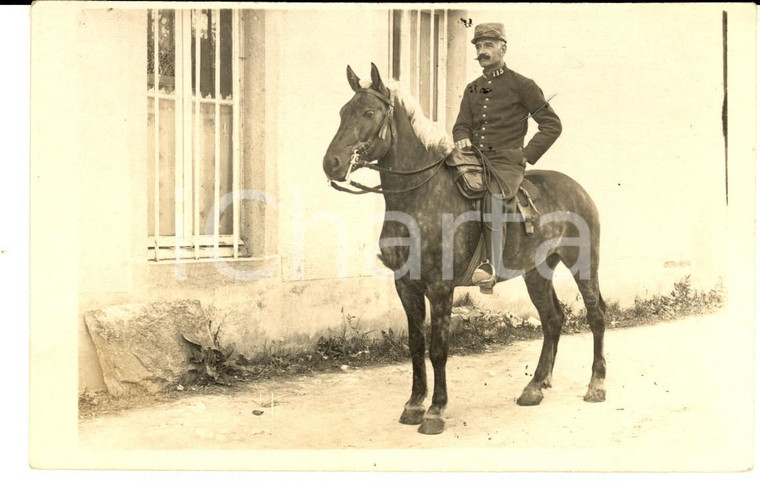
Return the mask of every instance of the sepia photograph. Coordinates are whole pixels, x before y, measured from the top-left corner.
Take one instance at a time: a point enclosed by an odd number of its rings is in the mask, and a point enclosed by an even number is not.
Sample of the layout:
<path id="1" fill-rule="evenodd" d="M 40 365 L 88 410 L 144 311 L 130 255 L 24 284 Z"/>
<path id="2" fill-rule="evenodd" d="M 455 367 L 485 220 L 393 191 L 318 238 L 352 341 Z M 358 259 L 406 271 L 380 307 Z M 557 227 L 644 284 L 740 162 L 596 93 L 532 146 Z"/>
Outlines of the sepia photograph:
<path id="1" fill-rule="evenodd" d="M 31 7 L 30 315 L 30 467 L 43 469 L 460 472 L 743 472 L 754 469 L 755 406 L 756 8 L 754 4 L 467 4 L 42 2 Z"/>

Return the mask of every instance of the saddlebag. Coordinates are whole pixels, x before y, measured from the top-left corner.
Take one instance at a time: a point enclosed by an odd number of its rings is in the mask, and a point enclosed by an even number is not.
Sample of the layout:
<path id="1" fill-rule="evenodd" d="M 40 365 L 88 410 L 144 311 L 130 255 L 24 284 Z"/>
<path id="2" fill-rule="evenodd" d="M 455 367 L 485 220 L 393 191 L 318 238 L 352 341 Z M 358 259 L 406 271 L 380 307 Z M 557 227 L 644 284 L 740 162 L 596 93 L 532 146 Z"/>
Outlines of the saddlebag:
<path id="1" fill-rule="evenodd" d="M 464 197 L 471 199 L 479 199 L 483 198 L 487 190 L 487 186 L 484 179 L 484 170 L 482 162 L 474 152 L 464 152 L 459 149 L 454 149 L 446 159 L 446 163 L 452 170 L 457 186 Z"/>

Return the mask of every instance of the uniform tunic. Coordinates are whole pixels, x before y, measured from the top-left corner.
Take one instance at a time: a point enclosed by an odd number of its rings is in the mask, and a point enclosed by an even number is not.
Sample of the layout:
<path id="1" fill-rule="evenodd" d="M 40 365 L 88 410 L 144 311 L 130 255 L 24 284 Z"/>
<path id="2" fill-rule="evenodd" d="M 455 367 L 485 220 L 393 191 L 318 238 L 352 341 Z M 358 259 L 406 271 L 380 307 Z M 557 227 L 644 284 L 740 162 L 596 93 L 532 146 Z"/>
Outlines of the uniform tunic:
<path id="1" fill-rule="evenodd" d="M 557 115 L 547 103 L 541 90 L 533 81 L 503 66 L 490 74 L 482 76 L 467 85 L 462 99 L 459 114 L 453 128 L 454 142 L 467 138 L 481 150 L 492 164 L 504 188 L 509 188 L 504 197 L 509 198 L 515 194 L 524 174 L 523 155 L 530 164 L 535 164 L 561 134 L 561 124 Z M 525 147 L 524 139 L 527 132 L 529 113 L 538 124 L 538 131 Z"/>

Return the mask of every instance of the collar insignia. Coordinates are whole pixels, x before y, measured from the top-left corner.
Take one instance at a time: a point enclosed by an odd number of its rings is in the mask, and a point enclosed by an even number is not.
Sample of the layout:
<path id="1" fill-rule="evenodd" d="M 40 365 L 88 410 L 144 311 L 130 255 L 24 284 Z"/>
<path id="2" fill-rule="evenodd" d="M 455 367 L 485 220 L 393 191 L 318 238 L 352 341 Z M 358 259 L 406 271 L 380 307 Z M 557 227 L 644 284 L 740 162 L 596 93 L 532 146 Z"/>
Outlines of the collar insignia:
<path id="1" fill-rule="evenodd" d="M 497 77 L 505 73 L 505 69 L 504 67 L 500 67 L 500 68 L 496 70 L 490 74 L 490 77 Z M 488 76 L 484 74 L 483 76 L 484 78 L 488 78 Z"/>

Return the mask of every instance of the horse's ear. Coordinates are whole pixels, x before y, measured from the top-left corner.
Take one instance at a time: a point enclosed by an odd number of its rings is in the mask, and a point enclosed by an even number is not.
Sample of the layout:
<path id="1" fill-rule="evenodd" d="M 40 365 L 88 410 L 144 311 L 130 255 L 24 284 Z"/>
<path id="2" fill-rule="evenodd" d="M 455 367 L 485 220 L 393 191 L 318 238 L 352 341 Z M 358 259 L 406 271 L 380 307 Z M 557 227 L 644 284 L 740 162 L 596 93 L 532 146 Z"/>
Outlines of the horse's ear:
<path id="1" fill-rule="evenodd" d="M 372 87 L 379 92 L 385 95 L 388 95 L 388 91 L 383 82 L 380 76 L 379 70 L 373 62 L 371 65 L 371 71 Z"/>
<path id="2" fill-rule="evenodd" d="M 349 84 L 351 87 L 355 92 L 359 90 L 361 88 L 360 84 L 360 80 L 356 74 L 354 72 L 349 65 L 348 67 L 347 65 L 347 76 Z"/>

